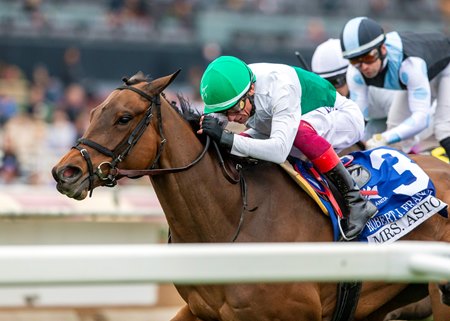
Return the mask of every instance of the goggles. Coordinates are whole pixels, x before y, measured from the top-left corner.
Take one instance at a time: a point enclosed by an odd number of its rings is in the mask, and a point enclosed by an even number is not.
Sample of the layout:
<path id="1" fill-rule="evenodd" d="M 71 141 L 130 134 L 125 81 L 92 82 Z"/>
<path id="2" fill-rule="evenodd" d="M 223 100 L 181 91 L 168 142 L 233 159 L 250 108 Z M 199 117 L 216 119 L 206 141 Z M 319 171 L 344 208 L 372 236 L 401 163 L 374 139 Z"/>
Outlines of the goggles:
<path id="1" fill-rule="evenodd" d="M 343 74 L 332 77 L 326 78 L 324 79 L 328 80 L 335 88 L 339 88 L 345 85 L 346 85 L 346 74 Z"/>
<path id="2" fill-rule="evenodd" d="M 224 112 L 226 115 L 235 114 L 239 113 L 245 108 L 246 100 L 248 97 L 248 96 L 246 93 L 234 106 L 224 111 Z"/>
<path id="3" fill-rule="evenodd" d="M 349 59 L 350 63 L 357 68 L 359 68 L 360 67 L 362 63 L 367 64 L 372 64 L 377 61 L 380 57 L 379 49 L 375 48 L 368 53 L 362 56 L 360 56 L 355 58 Z"/>

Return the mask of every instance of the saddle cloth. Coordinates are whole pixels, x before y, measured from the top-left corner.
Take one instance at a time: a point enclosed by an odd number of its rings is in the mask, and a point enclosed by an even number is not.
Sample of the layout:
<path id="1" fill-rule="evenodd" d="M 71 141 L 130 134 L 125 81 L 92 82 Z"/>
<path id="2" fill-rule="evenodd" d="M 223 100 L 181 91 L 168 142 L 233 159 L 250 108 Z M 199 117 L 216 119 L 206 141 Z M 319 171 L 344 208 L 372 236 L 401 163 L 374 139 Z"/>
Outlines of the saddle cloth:
<path id="1" fill-rule="evenodd" d="M 404 153 L 390 147 L 380 147 L 366 151 L 358 151 L 342 157 L 341 160 L 349 171 L 361 190 L 361 194 L 377 206 L 379 213 L 368 221 L 364 229 L 356 241 L 375 243 L 392 243 L 411 231 L 436 213 L 447 216 L 447 204 L 436 198 L 435 187 L 428 175 L 412 160 Z M 286 163 L 282 166 L 294 179 L 316 202 L 325 214 L 330 217 L 333 226 L 335 242 L 339 239 L 340 235 L 339 221 L 343 216 L 331 192 L 325 177 L 317 173 L 310 162 L 306 162 L 299 159 L 294 159 L 293 167 Z"/>

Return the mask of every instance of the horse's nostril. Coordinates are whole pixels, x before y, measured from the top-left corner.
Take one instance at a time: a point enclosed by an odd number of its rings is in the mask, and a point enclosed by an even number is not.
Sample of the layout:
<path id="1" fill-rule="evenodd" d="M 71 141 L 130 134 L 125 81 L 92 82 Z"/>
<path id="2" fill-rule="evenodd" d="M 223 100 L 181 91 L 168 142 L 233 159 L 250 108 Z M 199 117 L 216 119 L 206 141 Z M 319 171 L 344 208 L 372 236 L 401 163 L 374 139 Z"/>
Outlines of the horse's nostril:
<path id="1" fill-rule="evenodd" d="M 81 171 L 78 167 L 70 166 L 66 166 L 59 170 L 57 174 L 57 178 L 62 182 L 67 182 L 67 181 L 76 179 L 81 175 Z"/>
<path id="2" fill-rule="evenodd" d="M 71 167 L 69 167 L 65 169 L 61 172 L 63 178 L 69 178 L 73 176 L 75 172 L 75 169 Z"/>

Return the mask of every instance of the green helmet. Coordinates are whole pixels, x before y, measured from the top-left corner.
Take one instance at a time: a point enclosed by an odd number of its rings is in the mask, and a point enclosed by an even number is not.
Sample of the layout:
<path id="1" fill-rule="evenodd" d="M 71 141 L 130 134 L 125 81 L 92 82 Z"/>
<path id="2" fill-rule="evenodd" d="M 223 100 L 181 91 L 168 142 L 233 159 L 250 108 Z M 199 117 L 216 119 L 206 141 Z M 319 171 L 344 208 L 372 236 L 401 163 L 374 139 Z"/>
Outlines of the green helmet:
<path id="1" fill-rule="evenodd" d="M 221 56 L 211 62 L 203 74 L 200 85 L 200 94 L 205 105 L 204 110 L 204 114 L 224 111 L 234 106 L 249 90 L 251 85 L 256 79 L 249 67 L 241 60 L 232 56 Z"/>

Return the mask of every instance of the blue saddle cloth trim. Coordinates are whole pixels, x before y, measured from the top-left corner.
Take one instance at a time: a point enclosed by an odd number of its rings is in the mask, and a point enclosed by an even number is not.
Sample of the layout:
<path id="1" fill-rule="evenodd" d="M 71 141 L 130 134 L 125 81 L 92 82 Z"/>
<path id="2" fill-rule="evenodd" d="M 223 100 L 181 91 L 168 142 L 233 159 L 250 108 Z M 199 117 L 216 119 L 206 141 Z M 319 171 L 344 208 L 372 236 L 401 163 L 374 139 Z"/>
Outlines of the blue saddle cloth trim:
<path id="1" fill-rule="evenodd" d="M 337 241 L 340 237 L 340 233 L 338 225 L 338 218 L 335 210 L 332 204 L 326 195 L 325 189 L 330 187 L 325 187 L 322 183 L 317 180 L 310 170 L 313 166 L 311 162 L 307 162 L 296 158 L 295 168 L 298 172 L 311 186 L 316 192 L 319 196 L 320 200 L 324 206 L 327 210 L 332 223 L 333 229 L 333 233 L 334 241 Z M 325 178 L 321 173 L 322 181 L 326 182 Z"/>

